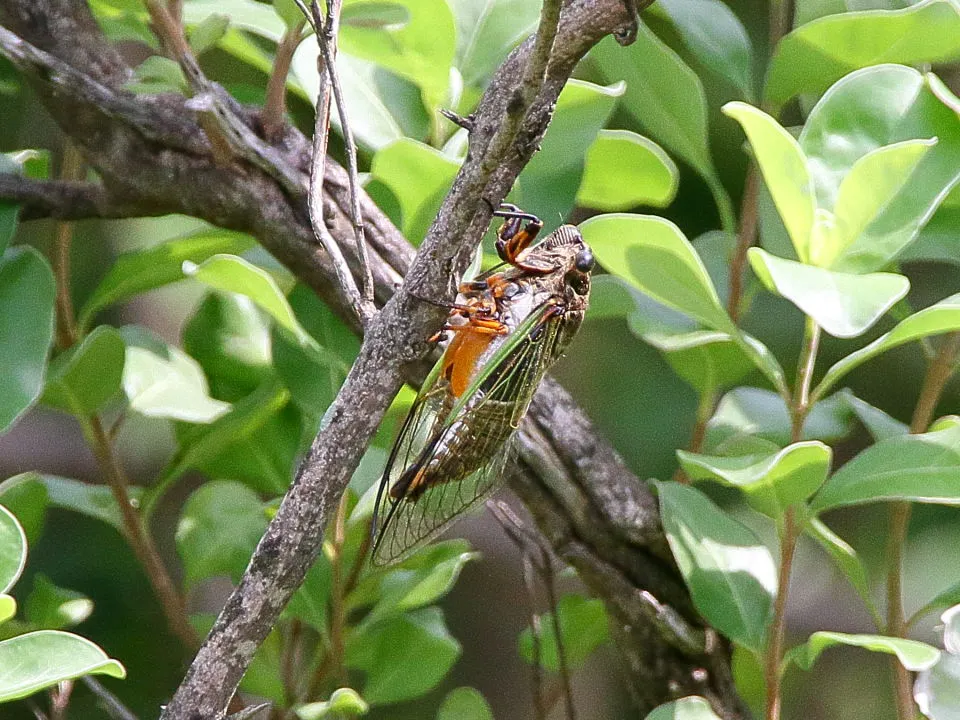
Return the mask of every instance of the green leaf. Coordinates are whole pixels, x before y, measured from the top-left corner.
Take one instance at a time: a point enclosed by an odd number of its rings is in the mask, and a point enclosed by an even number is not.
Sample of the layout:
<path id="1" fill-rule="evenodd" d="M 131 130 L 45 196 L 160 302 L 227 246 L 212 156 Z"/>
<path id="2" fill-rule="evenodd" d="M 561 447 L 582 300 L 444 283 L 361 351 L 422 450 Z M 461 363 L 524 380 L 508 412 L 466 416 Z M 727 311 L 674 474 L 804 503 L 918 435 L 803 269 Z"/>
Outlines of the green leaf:
<path id="1" fill-rule="evenodd" d="M 941 654 L 939 650 L 921 642 L 900 638 L 863 634 L 852 635 L 844 633 L 820 631 L 812 634 L 806 643 L 790 650 L 784 662 L 794 662 L 802 669 L 809 670 L 824 650 L 839 645 L 859 647 L 872 651 L 895 655 L 905 668 L 914 672 L 928 669 L 936 663 Z"/>
<path id="2" fill-rule="evenodd" d="M 960 483 L 956 482 L 960 474 L 960 425 L 953 425 L 945 429 L 927 433 L 894 437 L 878 442 L 860 453 L 834 474 L 814 500 L 812 507 L 817 513 L 837 507 L 890 500 L 909 500 L 917 502 L 951 505 L 960 505 Z"/>
<path id="3" fill-rule="evenodd" d="M 361 694 L 370 705 L 390 704 L 419 697 L 437 686 L 446 675 L 462 651 L 460 645 L 449 633 L 444 624 L 442 611 L 435 606 L 400 615 L 392 616 L 374 624 L 363 626 L 347 638 L 345 660 L 347 666 L 365 673 L 366 681 Z M 411 672 L 409 668 L 416 668 L 416 672 Z"/>
<path id="4" fill-rule="evenodd" d="M 211 292 L 202 299 L 184 327 L 182 333 L 183 349 L 199 364 L 211 385 L 210 394 L 220 399 L 229 401 L 241 398 L 269 379 L 273 377 L 271 320 L 249 297 L 234 293 Z M 299 342 L 290 336 L 289 341 L 299 348 Z"/>
<path id="5" fill-rule="evenodd" d="M 121 254 L 78 313 L 78 325 L 85 333 L 98 312 L 110 305 L 127 300 L 141 293 L 184 279 L 182 268 L 184 261 L 199 263 L 218 253 L 241 253 L 252 247 L 255 241 L 248 235 L 220 229 L 204 231 L 168 241 L 153 247 Z"/>
<path id="6" fill-rule="evenodd" d="M 839 256 L 859 238 L 861 234 L 892 200 L 903 187 L 919 163 L 937 141 L 933 140 L 909 140 L 875 149 L 858 159 L 841 183 L 836 198 L 833 232 L 829 234 L 832 242 L 812 252 L 814 263 L 824 267 L 831 267 Z"/>
<path id="7" fill-rule="evenodd" d="M 19 246 L 7 250 L 0 258 L 0 368 L 6 368 L 0 375 L 0 434 L 6 432 L 13 424 L 38 398 L 42 390 L 47 361 L 47 354 L 53 338 L 55 289 L 53 273 L 43 256 L 32 248 Z"/>
<path id="8" fill-rule="evenodd" d="M 34 578 L 32 590 L 26 600 L 24 610 L 25 619 L 34 626 L 43 629 L 57 630 L 77 625 L 87 619 L 93 611 L 93 602 L 82 593 L 59 587 L 43 574 L 39 572 Z"/>
<path id="9" fill-rule="evenodd" d="M 648 205 L 661 208 L 669 205 L 675 197 L 679 180 L 679 171 L 674 163 L 658 144 L 642 136 L 627 130 L 601 130 L 587 151 L 583 175 L 576 197 L 576 204 L 607 212 L 628 210 L 639 205 Z"/>
<path id="10" fill-rule="evenodd" d="M 6 594 L 0 593 L 0 624 L 1 624 L 14 617 L 17 609 L 17 605 L 14 598 Z"/>
<path id="11" fill-rule="evenodd" d="M 816 396 L 821 397 L 846 374 L 870 359 L 893 348 L 924 337 L 960 330 L 960 293 L 945 299 L 906 318 L 889 331 L 864 347 L 848 355 L 830 367 L 816 389 Z"/>
<path id="12" fill-rule="evenodd" d="M 301 22 L 305 20 L 304 15 L 297 5 L 293 0 L 272 0 L 273 7 L 278 16 L 283 20 L 285 26 L 288 30 L 294 28 Z M 343 12 L 341 12 L 341 23 L 343 20 Z"/>
<path id="13" fill-rule="evenodd" d="M 770 391 L 752 387 L 740 387 L 729 392 L 722 398 L 709 422 L 705 447 L 714 455 L 731 454 L 727 448 L 746 438 L 758 437 L 782 446 L 791 443 L 791 416 L 782 396 Z M 842 398 L 835 396 L 814 404 L 804 425 L 803 439 L 816 439 L 830 443 L 845 437 L 851 429 L 851 412 Z"/>
<path id="14" fill-rule="evenodd" d="M 716 330 L 735 331 L 701 260 L 681 231 L 670 221 L 654 216 L 622 214 L 609 214 L 591 218 L 580 225 L 580 229 L 601 265 L 611 273 L 627 281 L 656 300 L 689 316 Z"/>
<path id="15" fill-rule="evenodd" d="M 189 44 L 197 57 L 207 50 L 216 46 L 228 30 L 231 19 L 227 15 L 211 14 L 200 23 L 194 26 L 189 33 Z"/>
<path id="16" fill-rule="evenodd" d="M 902 168 L 888 179 L 862 166 L 856 174 L 853 169 L 869 154 L 881 148 L 925 138 L 938 137 L 937 146 L 927 150 L 905 185 L 882 206 L 879 214 L 833 262 L 832 269 L 858 273 L 882 269 L 908 246 L 960 178 L 960 127 L 956 113 L 931 90 L 936 81 L 933 76 L 925 77 L 913 69 L 894 65 L 884 65 L 855 72 L 836 83 L 812 110 L 798 140 L 807 156 L 820 207 L 839 211 L 838 195 L 841 185 L 862 171 L 868 175 L 864 180 L 870 190 L 898 183 L 906 168 Z"/>
<path id="17" fill-rule="evenodd" d="M 355 3 L 345 7 L 341 13 L 341 24 L 359 27 L 378 28 L 400 27 L 409 23 L 411 17 L 407 8 L 395 1 L 382 2 L 377 0 L 370 2 Z"/>
<path id="18" fill-rule="evenodd" d="M 698 696 L 690 696 L 660 706 L 646 716 L 645 720 L 720 720 L 719 716 L 715 713 L 707 700 Z"/>
<path id="19" fill-rule="evenodd" d="M 424 140 L 429 132 L 430 120 L 416 85 L 371 62 L 340 52 L 337 61 L 345 103 L 350 111 L 348 117 L 357 143 L 366 150 L 377 150 L 405 136 Z M 295 52 L 292 64 L 292 70 L 311 102 L 315 103 L 319 88 L 319 75 L 317 65 L 318 51 L 314 40 L 308 38 Z M 331 123 L 339 129 L 340 123 L 338 112 L 331 112 Z"/>
<path id="20" fill-rule="evenodd" d="M 83 339 L 81 344 L 72 348 L 58 357 L 51 363 L 42 401 L 49 405 L 84 419 L 97 412 L 119 392 L 123 375 L 126 348 L 123 339 L 116 330 L 108 326 L 100 326 Z"/>
<path id="21" fill-rule="evenodd" d="M 891 273 L 875 273 L 857 275 L 820 268 L 776 257 L 757 247 L 749 249 L 749 258 L 754 271 L 768 289 L 789 300 L 832 336 L 843 338 L 856 337 L 867 330 L 909 291 L 909 280 L 904 276 Z"/>
<path id="22" fill-rule="evenodd" d="M 0 483 L 0 502 L 16 516 L 30 544 L 39 540 L 42 533 L 49 503 L 48 493 L 39 474 L 35 472 L 26 472 L 8 478 Z"/>
<path id="23" fill-rule="evenodd" d="M 810 517 L 804 528 L 805 532 L 817 542 L 831 558 L 836 566 L 852 585 L 860 597 L 865 606 L 876 620 L 878 625 L 882 625 L 883 621 L 876 608 L 871 593 L 867 572 L 862 562 L 854 549 L 834 532 L 817 517 Z"/>
<path id="24" fill-rule="evenodd" d="M 371 176 L 386 185 L 396 197 L 400 204 L 402 215 L 401 229 L 408 240 L 417 247 L 422 241 L 457 173 L 460 165 L 439 151 L 414 140 L 404 138 L 390 144 L 377 152 L 371 165 Z"/>
<path id="25" fill-rule="evenodd" d="M 439 709 L 436 720 L 494 720 L 493 713 L 483 695 L 472 687 L 458 687 L 448 693 Z"/>
<path id="26" fill-rule="evenodd" d="M 914 685 L 914 698 L 921 712 L 932 720 L 954 720 L 960 707 L 960 656 L 943 653 L 939 661 L 931 668 L 920 673 Z"/>
<path id="27" fill-rule="evenodd" d="M 753 369 L 753 365 L 739 344 L 727 333 L 712 331 L 696 331 L 682 334 L 649 333 L 642 334 L 642 338 L 662 352 L 673 370 L 702 395 L 711 393 L 734 386 Z"/>
<path id="28" fill-rule="evenodd" d="M 151 55 L 135 68 L 131 79 L 124 85 L 124 89 L 137 94 L 183 93 L 187 86 L 187 82 L 179 64 L 170 58 L 157 55 Z"/>
<path id="29" fill-rule="evenodd" d="M 703 87 L 699 77 L 641 22 L 636 42 L 627 47 L 622 47 L 611 37 L 607 37 L 591 50 L 591 56 L 600 74 L 607 82 L 626 81 L 626 90 L 620 105 L 643 126 L 651 137 L 661 144 L 672 154 L 682 159 L 709 181 L 715 181 L 715 169 L 708 148 L 707 105 Z"/>
<path id="30" fill-rule="evenodd" d="M 227 14 L 234 27 L 245 30 L 275 42 L 280 40 L 285 30 L 285 24 L 270 5 L 252 0 L 191 0 L 183 4 L 183 20 L 186 25 L 198 25 L 214 14 Z"/>
<path id="31" fill-rule="evenodd" d="M 559 599 L 555 613 L 559 620 L 562 643 L 569 669 L 579 668 L 595 650 L 609 639 L 608 625 L 609 620 L 602 600 L 588 598 L 575 594 L 568 594 Z M 560 672 L 559 658 L 553 613 L 547 613 L 541 616 L 540 638 L 540 665 L 553 672 Z M 518 641 L 520 656 L 529 663 L 534 662 L 534 642 L 532 629 L 528 627 L 521 632 Z"/>
<path id="32" fill-rule="evenodd" d="M 664 529 L 671 549 L 690 592 L 695 606 L 708 622 L 729 638 L 757 652 L 763 649 L 777 585 L 777 570 L 769 551 L 750 529 L 730 517 L 698 490 L 675 483 L 657 483 Z"/>
<path id="33" fill-rule="evenodd" d="M 661 0 L 649 8 L 648 13 L 668 20 L 675 28 L 680 40 L 703 66 L 707 70 L 723 77 L 739 90 L 743 97 L 752 100 L 755 94 L 752 67 L 753 62 L 751 42 L 746 30 L 732 10 L 719 0 Z"/>
<path id="34" fill-rule="evenodd" d="M 43 475 L 41 479 L 47 490 L 50 504 L 56 507 L 76 512 L 109 524 L 120 532 L 124 532 L 124 527 L 118 506 L 109 487 L 102 485 L 93 485 L 72 479 L 47 475 Z M 129 490 L 135 500 L 141 496 L 143 490 L 134 487 Z"/>
<path id="35" fill-rule="evenodd" d="M 327 613 L 332 582 L 331 568 L 329 560 L 322 552 L 308 572 L 304 581 L 293 596 L 284 611 L 305 622 L 324 636 L 329 631 L 329 617 Z"/>
<path id="36" fill-rule="evenodd" d="M 755 509 L 776 519 L 782 518 L 787 509 L 808 499 L 822 486 L 829 471 L 832 454 L 830 447 L 817 441 L 806 441 L 793 444 L 773 454 L 726 457 L 701 455 L 684 451 L 677 452 L 682 468 L 692 480 L 711 479 L 740 489 L 745 493 L 748 503 Z"/>
<path id="37" fill-rule="evenodd" d="M 182 429 L 178 437 L 180 448 L 161 475 L 157 485 L 151 488 L 149 504 L 168 486 L 190 469 L 198 469 L 216 478 L 229 478 L 243 480 L 259 491 L 277 494 L 285 490 L 290 480 L 290 466 L 298 447 L 300 433 L 298 414 L 287 415 L 290 396 L 288 391 L 271 381 L 236 403 L 229 412 L 210 423 Z"/>
<path id="38" fill-rule="evenodd" d="M 4 593 L 12 588 L 20 576 L 25 565 L 27 552 L 27 540 L 24 531 L 14 515 L 4 506 L 0 504 L 0 592 Z"/>
<path id="39" fill-rule="evenodd" d="M 263 504 L 254 492 L 242 484 L 234 481 L 213 481 L 203 485 L 191 495 L 184 507 L 176 531 L 177 550 L 183 561 L 185 574 L 184 583 L 188 589 L 196 586 L 201 580 L 226 574 L 235 582 L 239 580 L 268 523 Z"/>
<path id="40" fill-rule="evenodd" d="M 730 102 L 723 107 L 723 112 L 740 123 L 749 140 L 767 186 L 800 260 L 804 262 L 811 262 L 811 246 L 816 205 L 814 186 L 809 172 L 807 159 L 797 141 L 769 115 L 758 109 L 741 102 Z"/>
<path id="41" fill-rule="evenodd" d="M 344 717 L 361 716 L 368 712 L 369 706 L 357 692 L 349 688 L 339 688 L 332 693 L 328 701 L 305 704 L 294 709 L 300 720 L 319 720 L 323 718 L 331 718 L 331 720 L 340 720 Z"/>
<path id="42" fill-rule="evenodd" d="M 455 19 L 457 36 L 455 63 L 461 74 L 465 85 L 483 89 L 506 56 L 517 44 L 537 30 L 542 0 L 451 0 L 450 4 Z"/>
<path id="43" fill-rule="evenodd" d="M 889 438 L 909 434 L 909 426 L 897 420 L 886 413 L 855 396 L 848 388 L 839 393 L 870 434 L 875 442 Z"/>
<path id="44" fill-rule="evenodd" d="M 451 72 L 455 53 L 456 35 L 453 15 L 445 0 L 394 0 L 394 4 L 402 6 L 409 14 L 409 23 L 374 27 L 342 25 L 339 40 L 343 52 L 375 63 L 418 85 L 428 108 L 432 111 L 451 100 L 449 95 Z"/>
<path id="45" fill-rule="evenodd" d="M 957 581 L 940 592 L 912 615 L 911 621 L 921 618 L 933 612 L 945 610 L 949 608 L 953 608 L 960 603 L 960 581 Z M 950 616 L 955 621 L 955 613 Z M 957 653 L 954 649 L 952 652 Z"/>
<path id="46" fill-rule="evenodd" d="M 131 410 L 149 417 L 168 418 L 197 423 L 208 423 L 225 414 L 231 408 L 228 404 L 210 397 L 206 379 L 201 369 L 191 357 L 174 346 L 168 346 L 144 328 L 137 326 L 127 326 L 119 330 L 126 345 L 126 357 L 123 372 L 122 386 Z"/>
<path id="47" fill-rule="evenodd" d="M 124 667 L 117 661 L 110 658 L 95 644 L 79 636 L 57 630 L 44 630 L 26 634 L 0 642 L 0 702 L 22 699 L 38 691 L 64 681 L 92 674 L 100 674 L 123 679 L 126 674 Z"/>
<path id="48" fill-rule="evenodd" d="M 947 62 L 960 56 L 960 11 L 950 0 L 926 0 L 907 8 L 892 10 L 872 10 L 831 15 L 812 21 L 794 30 L 779 43 L 768 72 L 765 95 L 768 102 L 778 107 L 798 93 L 820 93 L 836 80 L 856 69 L 886 63 L 921 64 Z"/>
<path id="49" fill-rule="evenodd" d="M 526 210 L 545 218 L 565 218 L 571 214 L 584 169 L 584 159 L 589 148 L 613 112 L 617 99 L 623 95 L 625 85 L 619 82 L 606 87 L 571 78 L 565 85 L 559 96 L 552 120 L 542 141 L 540 151 L 533 156 L 519 177 L 510 196 L 511 200 Z"/>

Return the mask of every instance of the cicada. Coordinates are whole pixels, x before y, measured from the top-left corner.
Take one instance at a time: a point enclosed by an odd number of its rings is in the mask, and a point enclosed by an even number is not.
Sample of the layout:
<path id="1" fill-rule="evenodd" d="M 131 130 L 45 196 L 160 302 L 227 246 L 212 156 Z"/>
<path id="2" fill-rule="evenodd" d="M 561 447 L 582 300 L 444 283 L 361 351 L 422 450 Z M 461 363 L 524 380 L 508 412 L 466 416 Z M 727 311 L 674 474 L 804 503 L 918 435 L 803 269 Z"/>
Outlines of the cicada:
<path id="1" fill-rule="evenodd" d="M 506 204 L 494 214 L 505 218 L 495 245 L 506 268 L 462 284 L 447 321 L 436 339 L 449 338 L 445 351 L 425 381 L 404 422 L 389 457 L 378 491 L 372 530 L 375 536 L 371 561 L 382 566 L 404 558 L 444 530 L 461 513 L 489 496 L 499 485 L 515 434 L 546 371 L 557 360 L 575 335 L 587 309 L 594 258 L 578 230 L 570 225 L 561 226 L 535 247 L 530 245 L 543 225 L 540 220 Z"/>

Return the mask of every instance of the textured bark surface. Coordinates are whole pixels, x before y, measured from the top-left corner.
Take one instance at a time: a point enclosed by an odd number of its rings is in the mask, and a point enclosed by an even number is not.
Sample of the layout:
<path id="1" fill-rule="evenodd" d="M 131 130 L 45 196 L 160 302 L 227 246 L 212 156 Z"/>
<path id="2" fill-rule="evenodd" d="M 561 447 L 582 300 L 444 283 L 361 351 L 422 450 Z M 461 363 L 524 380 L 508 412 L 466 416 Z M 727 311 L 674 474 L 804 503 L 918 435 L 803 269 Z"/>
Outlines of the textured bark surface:
<path id="1" fill-rule="evenodd" d="M 550 119 L 557 96 L 579 59 L 606 34 L 628 42 L 635 32 L 635 20 L 625 0 L 574 0 L 564 4 L 551 61 L 529 109 L 505 143 L 498 134 L 514 110 L 533 43 L 527 40 L 503 63 L 475 113 L 468 157 L 418 253 L 366 195 L 361 198 L 377 300 L 384 307 L 366 329 L 361 352 L 279 511 L 264 536 L 238 589 L 230 598 L 163 717 L 214 719 L 221 716 L 252 656 L 314 560 L 330 515 L 401 382 L 418 382 L 424 376 L 429 337 L 443 321 L 444 310 L 416 298 L 449 299 L 496 207 L 536 149 Z M 128 217 L 180 213 L 249 233 L 358 330 L 324 251 L 317 245 L 307 219 L 306 196 L 310 143 L 292 127 L 271 148 L 271 161 L 283 164 L 282 173 L 269 173 L 241 158 L 219 165 L 195 115 L 180 96 L 134 96 L 120 88 L 131 72 L 101 34 L 83 0 L 7 0 L 0 5 L 0 51 L 20 69 L 55 120 L 101 176 L 103 185 L 40 183 L 0 175 L 0 196 L 23 203 L 22 218 Z M 631 690 L 641 713 L 671 698 L 694 693 L 709 696 L 725 718 L 746 717 L 730 681 L 727 649 L 697 616 L 665 544 L 654 498 L 557 384 L 547 380 L 539 392 L 523 429 L 523 460 L 512 473 L 512 483 L 559 556 L 574 565 L 593 592 L 607 603 L 615 622 L 614 635 L 628 667 Z M 330 231 L 354 264 L 347 174 L 330 160 L 325 177 L 325 217 Z M 238 107 L 235 111 L 257 132 L 257 113 Z M 300 193 L 277 179 L 281 176 L 302 178 Z"/>

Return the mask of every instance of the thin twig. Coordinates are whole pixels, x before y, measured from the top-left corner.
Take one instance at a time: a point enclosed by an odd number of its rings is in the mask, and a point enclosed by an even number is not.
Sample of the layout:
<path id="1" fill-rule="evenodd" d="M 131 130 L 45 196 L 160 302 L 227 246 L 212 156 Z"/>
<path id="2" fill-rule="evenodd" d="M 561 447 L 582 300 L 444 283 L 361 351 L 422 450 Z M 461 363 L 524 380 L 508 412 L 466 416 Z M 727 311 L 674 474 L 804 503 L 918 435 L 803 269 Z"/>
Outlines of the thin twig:
<path id="1" fill-rule="evenodd" d="M 344 662 L 346 623 L 346 593 L 344 584 L 343 553 L 345 538 L 345 527 L 348 503 L 348 494 L 344 493 L 338 506 L 334 522 L 333 552 L 331 558 L 331 570 L 332 584 L 330 618 L 331 657 L 333 678 L 340 685 L 346 684 L 346 672 Z"/>
<path id="2" fill-rule="evenodd" d="M 294 54 L 302 39 L 302 34 L 307 19 L 303 19 L 295 26 L 286 30 L 277 46 L 274 62 L 267 83 L 263 108 L 260 114 L 264 135 L 270 143 L 278 140 L 284 128 L 286 120 L 286 87 L 287 79 Z"/>
<path id="3" fill-rule="evenodd" d="M 55 236 L 54 269 L 57 290 L 56 295 L 57 343 L 60 350 L 64 350 L 74 345 L 78 338 L 76 321 L 71 294 L 71 268 L 70 255 L 73 230 L 73 222 L 61 221 L 56 224 Z M 84 167 L 82 155 L 72 143 L 65 141 L 60 172 L 60 179 L 67 182 L 78 181 L 83 177 Z"/>
<path id="4" fill-rule="evenodd" d="M 82 676 L 81 681 L 92 693 L 96 695 L 107 714 L 114 720 L 138 720 L 137 716 L 124 705 L 115 694 L 111 692 L 92 676 Z"/>
<path id="5" fill-rule="evenodd" d="M 759 207 L 760 172 L 754 159 L 750 159 L 741 202 L 740 225 L 735 250 L 731 259 L 727 308 L 728 314 L 735 323 L 739 321 L 744 290 L 744 278 L 749 250 L 756 240 L 758 227 Z"/>
<path id="6" fill-rule="evenodd" d="M 69 705 L 74 687 L 74 682 L 71 680 L 59 682 L 56 687 L 49 692 L 50 698 L 50 720 L 66 720 Z"/>
<path id="7" fill-rule="evenodd" d="M 886 583 L 887 609 L 887 634 L 896 637 L 906 637 L 908 628 L 903 607 L 902 574 L 904 554 L 912 511 L 912 503 L 905 501 L 892 502 L 889 511 L 887 553 L 888 565 Z M 927 369 L 910 424 L 910 432 L 916 434 L 925 432 L 931 423 L 945 387 L 954 371 L 954 364 L 960 349 L 960 333 L 954 332 L 945 336 Z M 912 720 L 917 712 L 913 698 L 911 673 L 898 661 L 893 664 L 898 720 Z"/>
<path id="8" fill-rule="evenodd" d="M 319 44 L 340 119 L 345 148 L 351 195 L 351 214 L 362 283 L 362 295 L 365 315 L 362 319 L 367 322 L 374 311 L 373 302 L 374 297 L 373 282 L 365 238 L 360 200 L 356 144 L 348 118 L 336 64 L 337 48 L 337 38 L 342 0 L 327 0 L 328 11 L 323 31 L 317 34 Z M 315 13 L 319 11 L 316 0 L 312 0 Z"/>

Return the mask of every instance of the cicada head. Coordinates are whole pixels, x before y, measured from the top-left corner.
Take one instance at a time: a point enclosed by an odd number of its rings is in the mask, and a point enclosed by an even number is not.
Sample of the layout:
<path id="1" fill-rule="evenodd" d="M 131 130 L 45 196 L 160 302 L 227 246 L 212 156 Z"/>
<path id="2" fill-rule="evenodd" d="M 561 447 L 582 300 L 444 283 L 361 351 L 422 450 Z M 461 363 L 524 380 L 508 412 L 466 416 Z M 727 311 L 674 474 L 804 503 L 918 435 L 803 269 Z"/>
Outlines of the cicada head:
<path id="1" fill-rule="evenodd" d="M 531 256 L 536 255 L 536 262 L 555 268 L 543 279 L 555 286 L 551 289 L 558 297 L 567 312 L 585 312 L 589 298 L 591 274 L 595 263 L 591 248 L 587 245 L 578 229 L 571 225 L 563 225 L 553 232 L 538 246 L 531 250 Z"/>

